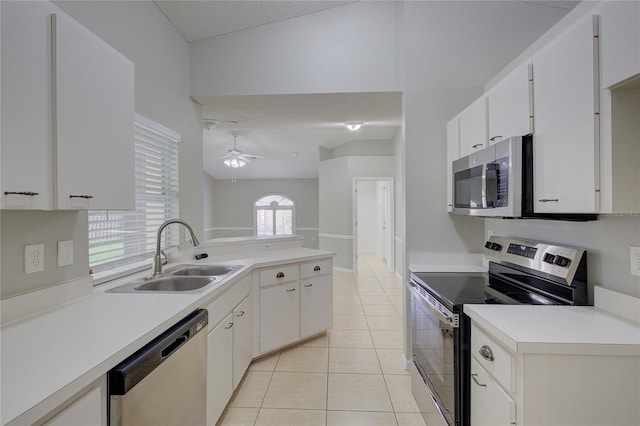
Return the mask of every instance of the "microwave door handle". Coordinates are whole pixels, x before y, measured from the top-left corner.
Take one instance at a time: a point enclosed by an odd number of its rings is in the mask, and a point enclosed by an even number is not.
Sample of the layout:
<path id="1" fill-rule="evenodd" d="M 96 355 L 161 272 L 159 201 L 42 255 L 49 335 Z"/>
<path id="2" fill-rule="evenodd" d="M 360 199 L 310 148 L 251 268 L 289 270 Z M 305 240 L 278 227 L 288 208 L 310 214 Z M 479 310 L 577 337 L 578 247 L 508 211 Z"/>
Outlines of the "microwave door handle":
<path id="1" fill-rule="evenodd" d="M 486 165 L 484 185 L 485 185 L 485 199 L 486 207 L 491 208 L 495 206 L 498 198 L 498 165 L 495 163 L 490 163 Z"/>
<path id="2" fill-rule="evenodd" d="M 485 209 L 487 208 L 487 166 L 486 164 L 482 164 L 482 189 L 481 187 L 482 193 L 482 208 Z"/>

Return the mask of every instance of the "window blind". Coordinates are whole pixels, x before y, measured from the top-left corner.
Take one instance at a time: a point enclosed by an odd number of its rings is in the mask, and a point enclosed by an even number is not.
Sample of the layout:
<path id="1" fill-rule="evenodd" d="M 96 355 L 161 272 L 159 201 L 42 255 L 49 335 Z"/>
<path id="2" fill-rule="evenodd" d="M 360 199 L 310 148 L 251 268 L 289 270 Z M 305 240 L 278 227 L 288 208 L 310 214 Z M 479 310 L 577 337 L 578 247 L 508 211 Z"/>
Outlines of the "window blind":
<path id="1" fill-rule="evenodd" d="M 180 136 L 171 130 L 142 116 L 137 116 L 134 128 L 135 174 L 135 211 L 89 211 L 89 264 L 94 273 L 99 272 L 152 258 L 155 252 L 158 227 L 166 220 L 179 217 L 178 151 Z M 169 248 L 179 245 L 178 227 L 168 227 L 163 233 L 162 248 Z"/>

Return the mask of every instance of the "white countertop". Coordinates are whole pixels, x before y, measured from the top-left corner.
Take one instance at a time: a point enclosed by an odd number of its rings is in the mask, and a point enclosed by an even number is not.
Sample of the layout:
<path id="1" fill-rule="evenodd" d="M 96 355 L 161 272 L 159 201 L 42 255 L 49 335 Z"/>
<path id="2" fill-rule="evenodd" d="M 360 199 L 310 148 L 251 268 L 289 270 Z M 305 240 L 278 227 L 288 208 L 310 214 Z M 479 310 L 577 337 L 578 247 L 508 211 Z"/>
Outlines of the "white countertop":
<path id="1" fill-rule="evenodd" d="M 591 306 L 545 306 L 523 305 L 464 305 L 464 312 L 481 327 L 493 335 L 514 353 L 607 355 L 628 356 L 640 356 L 640 324 L 616 316 Z"/>
<path id="2" fill-rule="evenodd" d="M 265 250 L 236 256 L 232 259 L 209 258 L 206 263 L 230 263 L 244 265 L 242 269 L 204 292 L 196 294 L 161 294 L 105 293 L 105 289 L 124 283 L 131 278 L 96 287 L 90 296 L 30 318 L 6 326 L 0 331 L 1 353 L 1 424 L 5 425 L 26 413 L 24 420 L 37 419 L 102 376 L 114 366 L 192 311 L 206 304 L 226 291 L 231 285 L 257 267 L 268 267 L 289 261 L 298 262 L 333 256 L 333 253 L 303 248 Z"/>

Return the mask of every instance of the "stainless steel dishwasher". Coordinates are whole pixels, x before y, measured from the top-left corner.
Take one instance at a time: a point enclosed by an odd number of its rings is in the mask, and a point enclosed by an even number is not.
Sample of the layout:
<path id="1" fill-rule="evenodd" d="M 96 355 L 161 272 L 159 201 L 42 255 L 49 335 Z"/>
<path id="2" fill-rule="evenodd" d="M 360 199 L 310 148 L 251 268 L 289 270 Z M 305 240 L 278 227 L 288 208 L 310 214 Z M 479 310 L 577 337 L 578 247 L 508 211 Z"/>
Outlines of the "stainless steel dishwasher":
<path id="1" fill-rule="evenodd" d="M 207 334 L 208 312 L 202 309 L 193 312 L 108 372 L 109 412 L 109 425 L 114 426 L 206 425 L 206 378 Z"/>

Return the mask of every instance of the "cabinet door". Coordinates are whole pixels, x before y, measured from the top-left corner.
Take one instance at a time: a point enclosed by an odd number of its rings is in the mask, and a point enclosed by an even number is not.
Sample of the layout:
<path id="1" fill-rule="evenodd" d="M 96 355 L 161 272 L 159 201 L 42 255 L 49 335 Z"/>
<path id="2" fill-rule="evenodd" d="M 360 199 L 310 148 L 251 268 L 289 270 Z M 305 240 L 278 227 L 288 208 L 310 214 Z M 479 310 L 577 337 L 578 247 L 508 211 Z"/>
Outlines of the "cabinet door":
<path id="1" fill-rule="evenodd" d="M 333 299 L 332 292 L 332 275 L 322 276 L 311 278 L 301 281 L 301 338 L 322 332 L 330 328 L 332 324 L 333 315 L 332 312 Z"/>
<path id="2" fill-rule="evenodd" d="M 598 146 L 597 134 L 598 122 L 595 113 L 598 109 L 597 93 L 597 42 L 594 38 L 595 17 L 588 16 L 533 56 L 535 117 L 534 156 L 534 211 L 542 213 L 598 213 L 598 201 L 599 177 L 597 170 L 599 159 L 596 154 Z"/>
<path id="3" fill-rule="evenodd" d="M 472 357 L 471 364 L 471 424 L 475 426 L 511 425 L 516 423 L 516 410 L 515 400 L 509 396 L 485 370 Z"/>
<path id="4" fill-rule="evenodd" d="M 447 122 L 447 157 L 446 172 L 447 204 L 446 208 L 447 212 L 452 212 L 453 210 L 452 163 L 455 160 L 459 158 L 459 118 L 457 117 Z"/>
<path id="5" fill-rule="evenodd" d="M 233 318 L 230 313 L 226 318 L 217 325 L 208 335 L 207 358 L 207 425 L 215 425 L 223 411 L 233 392 Z"/>
<path id="6" fill-rule="evenodd" d="M 487 127 L 487 100 L 484 95 L 475 101 L 459 114 L 460 123 L 459 124 L 460 157 L 465 156 L 479 149 L 485 148 L 488 142 Z"/>
<path id="7" fill-rule="evenodd" d="M 300 316 L 299 281 L 293 281 L 266 287 L 260 288 L 260 352 L 263 353 L 281 346 L 294 342 L 300 338 Z"/>
<path id="8" fill-rule="evenodd" d="M 233 355 L 233 388 L 236 389 L 249 365 L 253 357 L 252 346 L 252 303 L 251 296 L 247 296 L 239 306 L 232 312 L 234 325 L 233 340 L 234 338 L 233 346 L 234 350 Z"/>
<path id="9" fill-rule="evenodd" d="M 107 424 L 107 418 L 106 414 L 107 404 L 106 381 L 106 375 L 105 378 L 99 380 L 95 387 L 88 390 L 68 406 L 54 416 L 54 417 L 42 424 L 48 426 L 99 426 Z"/>
<path id="10" fill-rule="evenodd" d="M 640 2 L 636 1 L 621 2 L 616 0 L 615 2 L 603 2 L 602 8 L 599 13 L 602 73 L 602 88 L 608 88 L 640 73 Z"/>
<path id="11" fill-rule="evenodd" d="M 49 2 L 0 2 L 2 11 L 1 22 L 1 123 L 1 181 L 2 208 L 13 209 L 33 209 L 44 210 L 53 208 L 51 177 L 52 171 L 51 79 L 50 70 L 51 30 L 49 24 L 49 16 L 54 8 Z M 5 195 L 5 191 L 36 194 L 38 195 L 13 194 Z"/>
<path id="12" fill-rule="evenodd" d="M 62 14 L 54 14 L 52 20 L 54 41 L 52 72 L 55 83 L 53 100 L 55 129 L 53 133 L 55 162 L 54 181 L 55 207 L 59 209 L 108 209 L 121 210 L 134 209 L 134 140 L 133 131 L 134 109 L 134 68 L 133 63 L 79 24 Z"/>
<path id="13" fill-rule="evenodd" d="M 530 63 L 526 62 L 518 67 L 487 92 L 489 125 L 489 143 L 491 144 L 512 136 L 521 136 L 534 132 L 531 124 L 532 118 L 532 109 L 530 87 Z"/>

